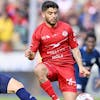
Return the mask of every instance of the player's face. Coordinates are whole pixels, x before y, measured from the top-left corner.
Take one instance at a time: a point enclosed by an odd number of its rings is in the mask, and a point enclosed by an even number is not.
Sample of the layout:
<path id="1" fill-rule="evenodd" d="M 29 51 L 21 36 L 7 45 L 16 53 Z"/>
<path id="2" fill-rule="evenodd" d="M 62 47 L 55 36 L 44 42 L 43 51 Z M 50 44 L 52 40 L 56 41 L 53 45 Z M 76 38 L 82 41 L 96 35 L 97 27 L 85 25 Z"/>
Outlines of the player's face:
<path id="1" fill-rule="evenodd" d="M 46 23 L 50 25 L 50 26 L 54 26 L 57 22 L 58 18 L 58 9 L 56 8 L 48 8 L 44 13 L 43 11 L 43 16 L 45 19 Z"/>
<path id="2" fill-rule="evenodd" d="M 96 44 L 96 42 L 94 38 L 92 37 L 88 37 L 87 42 L 86 40 L 86 45 L 89 50 L 93 50 Z"/>

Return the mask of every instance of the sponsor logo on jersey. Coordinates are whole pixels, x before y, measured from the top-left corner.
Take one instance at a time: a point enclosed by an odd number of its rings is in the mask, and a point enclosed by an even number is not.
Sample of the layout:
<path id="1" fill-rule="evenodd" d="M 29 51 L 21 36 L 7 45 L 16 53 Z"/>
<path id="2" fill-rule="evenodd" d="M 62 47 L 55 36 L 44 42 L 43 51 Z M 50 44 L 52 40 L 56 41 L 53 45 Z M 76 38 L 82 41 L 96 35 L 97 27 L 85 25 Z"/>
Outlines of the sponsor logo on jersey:
<path id="1" fill-rule="evenodd" d="M 44 36 L 42 36 L 42 40 L 45 40 L 50 38 L 50 36 L 48 35 Z"/>
<path id="2" fill-rule="evenodd" d="M 59 44 L 61 43 L 59 43 L 51 45 L 54 47 L 52 48 L 55 48 L 61 45 Z"/>
<path id="3" fill-rule="evenodd" d="M 91 61 L 92 65 L 93 64 L 96 62 L 96 58 L 92 58 Z"/>
<path id="4" fill-rule="evenodd" d="M 63 31 L 62 34 L 62 36 L 67 37 L 68 36 L 68 32 L 67 31 Z"/>
<path id="5" fill-rule="evenodd" d="M 66 38 L 62 40 L 57 43 L 48 45 L 49 46 L 44 46 L 46 47 L 50 47 L 50 46 L 54 48 L 58 47 L 62 44 L 61 43 L 65 42 L 68 38 L 69 37 Z"/>
<path id="6" fill-rule="evenodd" d="M 52 37 L 56 37 L 57 35 L 58 34 L 54 34 L 53 36 L 52 34 Z"/>
<path id="7" fill-rule="evenodd" d="M 60 48 L 60 49 L 48 51 L 47 54 L 56 54 L 62 52 L 63 52 L 67 49 L 63 48 Z"/>
<path id="8" fill-rule="evenodd" d="M 56 59 L 61 58 L 65 55 L 62 54 L 58 54 L 54 56 L 52 56 L 52 59 Z"/>

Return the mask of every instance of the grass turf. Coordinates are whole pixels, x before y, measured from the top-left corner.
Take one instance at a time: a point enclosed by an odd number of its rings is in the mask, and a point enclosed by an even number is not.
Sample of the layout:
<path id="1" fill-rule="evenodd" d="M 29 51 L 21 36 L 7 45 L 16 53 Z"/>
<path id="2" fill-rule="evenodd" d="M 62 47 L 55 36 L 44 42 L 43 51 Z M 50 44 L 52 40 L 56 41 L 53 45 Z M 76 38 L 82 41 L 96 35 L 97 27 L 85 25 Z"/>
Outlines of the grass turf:
<path id="1" fill-rule="evenodd" d="M 0 100 L 20 100 L 16 97 L 11 97 L 8 96 L 4 97 L 0 97 Z M 50 98 L 46 97 L 37 97 L 37 100 L 50 100 Z M 100 98 L 95 98 L 95 100 L 100 100 Z M 63 100 L 62 98 L 61 100 Z"/>

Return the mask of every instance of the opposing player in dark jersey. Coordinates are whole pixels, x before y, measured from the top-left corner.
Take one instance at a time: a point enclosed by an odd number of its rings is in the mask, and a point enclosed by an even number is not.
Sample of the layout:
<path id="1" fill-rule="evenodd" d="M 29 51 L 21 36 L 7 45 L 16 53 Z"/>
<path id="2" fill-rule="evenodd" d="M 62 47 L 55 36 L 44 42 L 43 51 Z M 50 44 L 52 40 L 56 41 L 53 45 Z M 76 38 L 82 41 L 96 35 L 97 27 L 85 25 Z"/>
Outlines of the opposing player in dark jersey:
<path id="1" fill-rule="evenodd" d="M 92 66 L 95 64 L 99 65 L 97 66 L 100 67 L 100 53 L 95 49 L 96 41 L 96 37 L 92 32 L 88 34 L 86 38 L 85 45 L 86 46 L 84 46 L 80 49 L 82 57 L 83 63 L 83 65 L 89 70 L 91 70 Z M 80 77 L 79 72 L 78 66 L 79 65 L 75 64 L 75 70 L 76 76 L 77 88 L 80 94 L 80 92 L 85 92 L 85 89 L 89 78 L 86 77 L 82 78 L 84 77 Z M 100 68 L 99 69 L 100 71 Z"/>
<path id="2" fill-rule="evenodd" d="M 80 52 L 78 48 L 78 45 L 71 27 L 67 24 L 58 20 L 58 16 L 59 8 L 57 4 L 55 2 L 51 1 L 45 1 L 42 6 L 42 16 L 43 14 L 44 22 L 40 25 L 38 26 L 34 33 L 32 37 L 32 41 L 29 49 L 27 51 L 26 49 L 25 56 L 29 58 L 28 59 L 33 60 L 38 49 L 42 58 L 42 63 L 40 63 L 35 67 L 34 72 L 36 75 L 40 83 L 40 85 L 43 89 L 52 99 L 53 100 L 60 100 L 54 91 L 54 90 L 51 84 L 52 81 L 58 81 L 59 85 L 59 87 L 63 95 L 64 99 L 65 100 L 75 100 L 76 96 L 77 89 L 76 88 L 76 84 L 74 72 L 74 64 L 75 62 L 73 58 L 74 55 L 74 57 L 79 66 L 80 72 L 82 74 L 85 76 L 89 75 L 91 73 L 83 67 Z M 72 55 L 73 53 L 73 56 Z"/>
<path id="3" fill-rule="evenodd" d="M 23 84 L 12 77 L 7 75 L 3 73 L 0 73 L 0 94 L 7 94 L 8 92 L 8 94 L 12 93 L 16 93 L 16 94 L 20 99 L 21 100 L 36 100 L 36 98 L 31 96 L 29 92 L 24 88 Z"/>

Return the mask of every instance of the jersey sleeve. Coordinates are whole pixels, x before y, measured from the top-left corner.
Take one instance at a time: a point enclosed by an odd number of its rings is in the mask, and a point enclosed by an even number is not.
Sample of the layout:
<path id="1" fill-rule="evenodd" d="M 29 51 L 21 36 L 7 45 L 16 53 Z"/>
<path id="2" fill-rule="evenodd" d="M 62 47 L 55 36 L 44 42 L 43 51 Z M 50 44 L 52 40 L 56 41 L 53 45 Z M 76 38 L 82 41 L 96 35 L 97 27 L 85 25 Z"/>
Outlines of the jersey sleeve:
<path id="1" fill-rule="evenodd" d="M 37 51 L 39 47 L 40 41 L 40 31 L 39 33 L 38 29 L 33 33 L 32 38 L 30 48 L 32 52 L 37 52 Z"/>
<path id="2" fill-rule="evenodd" d="M 69 30 L 68 37 L 68 41 L 69 45 L 71 48 L 72 49 L 76 48 L 78 45 L 76 38 L 73 31 L 71 27 L 69 27 L 68 30 Z"/>

